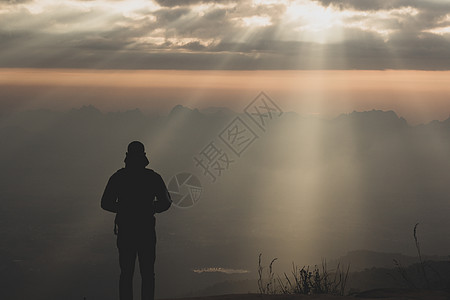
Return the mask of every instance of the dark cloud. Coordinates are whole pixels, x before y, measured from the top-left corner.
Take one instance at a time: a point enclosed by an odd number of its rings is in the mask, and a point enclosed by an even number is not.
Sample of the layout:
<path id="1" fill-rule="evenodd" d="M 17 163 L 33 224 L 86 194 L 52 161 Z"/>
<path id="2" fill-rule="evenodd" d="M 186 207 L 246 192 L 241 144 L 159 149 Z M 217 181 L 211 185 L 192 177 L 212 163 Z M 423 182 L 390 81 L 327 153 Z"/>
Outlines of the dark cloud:
<path id="1" fill-rule="evenodd" d="M 174 8 L 172 9 L 166 8 L 157 11 L 154 14 L 157 18 L 158 25 L 162 27 L 174 22 L 186 15 L 190 12 L 190 8 Z"/>
<path id="2" fill-rule="evenodd" d="M 372 10 L 392 9 L 409 6 L 414 6 L 420 1 L 412 0 L 388 0 L 390 1 L 384 0 L 313 0 L 320 3 L 326 6 L 333 5 L 342 9 L 348 9 L 365 10 L 363 11 Z"/>
<path id="3" fill-rule="evenodd" d="M 326 6 L 332 5 L 341 9 L 352 9 L 365 11 L 386 10 L 395 9 L 403 7 L 412 7 L 421 9 L 426 10 L 446 10 L 450 9 L 450 3 L 447 1 L 438 1 L 416 0 L 312 0 Z"/>
<path id="4" fill-rule="evenodd" d="M 323 43 L 315 42 L 314 32 L 311 39 L 298 29 L 305 24 L 297 20 L 288 20 L 284 18 L 287 7 L 282 4 L 262 5 L 252 5 L 249 1 L 237 2 L 229 7 L 211 5 L 199 11 L 194 4 L 203 3 L 229 3 L 233 1 L 183 1 L 184 5 L 175 5 L 176 1 L 169 1 L 155 11 L 144 8 L 135 10 L 130 14 L 120 12 L 105 15 L 102 7 L 88 5 L 77 11 L 70 7 L 58 6 L 58 11 L 44 11 L 40 13 L 32 13 L 24 8 L 14 9 L 0 15 L 0 67 L 56 67 L 101 68 L 212 69 L 220 68 L 229 69 L 347 69 L 450 69 L 450 36 L 445 34 L 433 34 L 435 28 L 450 26 L 450 20 L 445 18 L 450 5 L 442 2 L 407 1 L 397 0 L 387 1 L 315 0 L 323 4 L 353 10 L 342 19 L 345 25 L 335 32 L 341 38 Z M 260 26 L 247 26 L 244 19 L 253 17 L 265 18 L 271 22 Z M 388 10 L 407 6 L 414 6 L 414 10 Z M 359 10 L 372 11 L 365 15 Z"/>
<path id="5" fill-rule="evenodd" d="M 68 68 L 129 69 L 286 69 L 411 69 L 444 70 L 450 69 L 449 53 L 450 43 L 446 38 L 426 33 L 419 39 L 413 36 L 396 35 L 387 43 L 374 34 L 359 32 L 360 36 L 365 36 L 363 43 L 361 37 L 344 41 L 338 44 L 323 44 L 292 41 L 282 41 L 271 39 L 255 39 L 250 42 L 222 42 L 208 46 L 197 40 L 178 45 L 168 42 L 161 44 L 149 43 L 133 51 L 123 51 L 131 46 L 131 41 L 108 39 L 93 35 L 84 39 L 79 35 L 70 37 L 63 35 L 43 35 L 33 36 L 30 32 L 16 35 L 0 34 L 0 41 L 12 46 L 0 51 L 0 67 Z M 35 40 L 45 40 L 54 45 L 44 52 L 31 46 Z M 23 44 L 29 40 L 31 45 L 19 49 L 14 46 Z"/>
<path id="6" fill-rule="evenodd" d="M 17 4 L 29 2 L 33 1 L 31 0 L 0 0 L 0 4 L 4 3 L 9 4 Z"/>
<path id="7" fill-rule="evenodd" d="M 205 50 L 207 47 L 203 45 L 198 41 L 193 41 L 195 42 L 191 42 L 184 44 L 178 48 L 190 50 L 193 51 L 198 51 Z"/>
<path id="8" fill-rule="evenodd" d="M 195 4 L 208 3 L 224 4 L 240 2 L 236 0 L 156 0 L 157 3 L 162 6 L 167 7 L 186 6 L 190 6 Z"/>
<path id="9" fill-rule="evenodd" d="M 101 50 L 116 51 L 121 50 L 125 48 L 131 44 L 131 42 L 126 40 L 122 40 L 114 39 L 109 38 L 100 36 L 96 36 L 92 35 L 94 36 L 87 37 L 77 40 L 72 41 L 73 47 L 86 49 L 93 50 Z"/>

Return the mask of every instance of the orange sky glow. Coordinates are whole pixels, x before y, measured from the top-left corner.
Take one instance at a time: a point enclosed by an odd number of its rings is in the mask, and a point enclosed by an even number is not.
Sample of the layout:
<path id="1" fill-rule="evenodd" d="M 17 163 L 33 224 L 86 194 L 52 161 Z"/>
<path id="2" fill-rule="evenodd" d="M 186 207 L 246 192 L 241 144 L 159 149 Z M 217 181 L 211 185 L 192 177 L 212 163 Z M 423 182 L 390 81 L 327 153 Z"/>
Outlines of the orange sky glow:
<path id="1" fill-rule="evenodd" d="M 392 110 L 412 124 L 425 123 L 435 119 L 442 120 L 450 116 L 450 71 L 361 71 L 357 70 L 343 71 L 199 71 L 173 70 L 93 70 L 61 69 L 0 69 L 0 107 L 3 111 L 22 109 L 37 109 L 41 108 L 61 110 L 80 107 L 84 105 L 93 105 L 104 111 L 120 111 L 138 108 L 145 112 L 167 113 L 174 105 L 180 104 L 193 108 L 204 108 L 214 106 L 227 107 L 238 112 L 262 90 L 282 106 L 284 111 L 294 111 L 301 114 L 331 117 L 356 110 L 361 111 L 375 109 Z"/>

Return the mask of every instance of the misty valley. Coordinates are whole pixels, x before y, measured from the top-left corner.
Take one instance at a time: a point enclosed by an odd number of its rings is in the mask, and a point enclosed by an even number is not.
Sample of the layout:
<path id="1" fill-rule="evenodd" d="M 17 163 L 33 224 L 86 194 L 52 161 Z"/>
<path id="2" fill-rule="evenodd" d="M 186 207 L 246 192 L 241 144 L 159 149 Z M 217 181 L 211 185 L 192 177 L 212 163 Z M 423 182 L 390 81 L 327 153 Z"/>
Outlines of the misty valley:
<path id="1" fill-rule="evenodd" d="M 119 269 L 113 231 L 113 215 L 101 210 L 100 198 L 109 176 L 123 166 L 126 144 L 137 139 L 145 144 L 151 168 L 157 170 L 168 185 L 172 177 L 182 172 L 194 173 L 201 183 L 201 198 L 190 208 L 173 207 L 166 213 L 157 216 L 156 296 L 160 298 L 205 295 L 236 292 L 257 292 L 258 255 L 262 252 L 266 263 L 276 256 L 275 271 L 281 274 L 290 270 L 293 262 L 302 265 L 320 264 L 326 258 L 331 267 L 339 261 L 351 263 L 351 272 L 364 272 L 373 267 L 395 271 L 394 258 L 406 265 L 418 263 L 412 230 L 417 222 L 421 248 L 425 259 L 447 260 L 450 252 L 450 200 L 450 119 L 412 126 L 393 112 L 376 110 L 351 113 L 328 119 L 286 112 L 262 129 L 245 114 L 224 108 L 194 109 L 178 105 L 167 115 L 145 114 L 139 110 L 105 113 L 90 105 L 66 111 L 30 110 L 0 115 L 1 156 L 0 183 L 2 203 L 0 211 L 0 231 L 3 241 L 0 245 L 1 274 L 3 299 L 108 299 L 117 294 L 116 285 Z M 195 160 L 212 140 L 226 149 L 219 136 L 237 116 L 251 128 L 255 139 L 238 155 L 228 149 L 229 164 L 213 180 Z M 365 283 L 356 284 L 359 276 L 351 275 L 348 284 L 360 289 L 368 288 Z"/>

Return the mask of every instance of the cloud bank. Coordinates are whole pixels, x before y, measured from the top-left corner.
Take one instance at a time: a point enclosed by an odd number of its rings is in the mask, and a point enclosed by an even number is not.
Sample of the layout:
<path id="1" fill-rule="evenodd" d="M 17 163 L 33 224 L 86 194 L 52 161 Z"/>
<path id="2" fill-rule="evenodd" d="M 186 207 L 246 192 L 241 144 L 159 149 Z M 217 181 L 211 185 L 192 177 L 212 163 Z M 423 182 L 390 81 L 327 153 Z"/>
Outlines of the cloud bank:
<path id="1" fill-rule="evenodd" d="M 239 1 L 233 0 L 214 1 L 206 0 L 173 1 L 167 0 L 94 1 L 68 0 L 56 2 L 47 0 L 37 1 L 4 1 L 0 2 L 0 67 L 28 67 L 122 69 L 409 69 L 448 70 L 450 66 L 450 5 L 447 1 L 411 0 L 300 0 L 296 1 L 250 0 Z"/>

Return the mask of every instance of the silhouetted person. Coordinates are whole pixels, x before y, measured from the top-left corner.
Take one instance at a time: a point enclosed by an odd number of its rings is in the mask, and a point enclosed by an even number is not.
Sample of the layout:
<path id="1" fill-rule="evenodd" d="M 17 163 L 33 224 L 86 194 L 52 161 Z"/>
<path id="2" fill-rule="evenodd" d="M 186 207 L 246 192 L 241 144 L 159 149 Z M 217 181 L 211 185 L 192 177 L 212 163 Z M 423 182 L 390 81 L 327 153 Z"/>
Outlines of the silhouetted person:
<path id="1" fill-rule="evenodd" d="M 119 253 L 120 274 L 119 287 L 120 300 L 133 300 L 133 291 L 132 284 L 136 258 L 138 257 L 142 281 L 141 294 L 141 300 L 154 300 L 155 279 L 154 268 L 156 243 L 155 220 L 154 214 L 165 211 L 171 206 L 171 200 L 165 184 L 160 175 L 152 170 L 145 168 L 149 163 L 145 153 L 144 145 L 137 141 L 129 143 L 125 161 L 125 166 L 110 177 L 101 200 L 101 208 L 116 214 L 114 231 L 117 235 L 117 245 Z"/>

